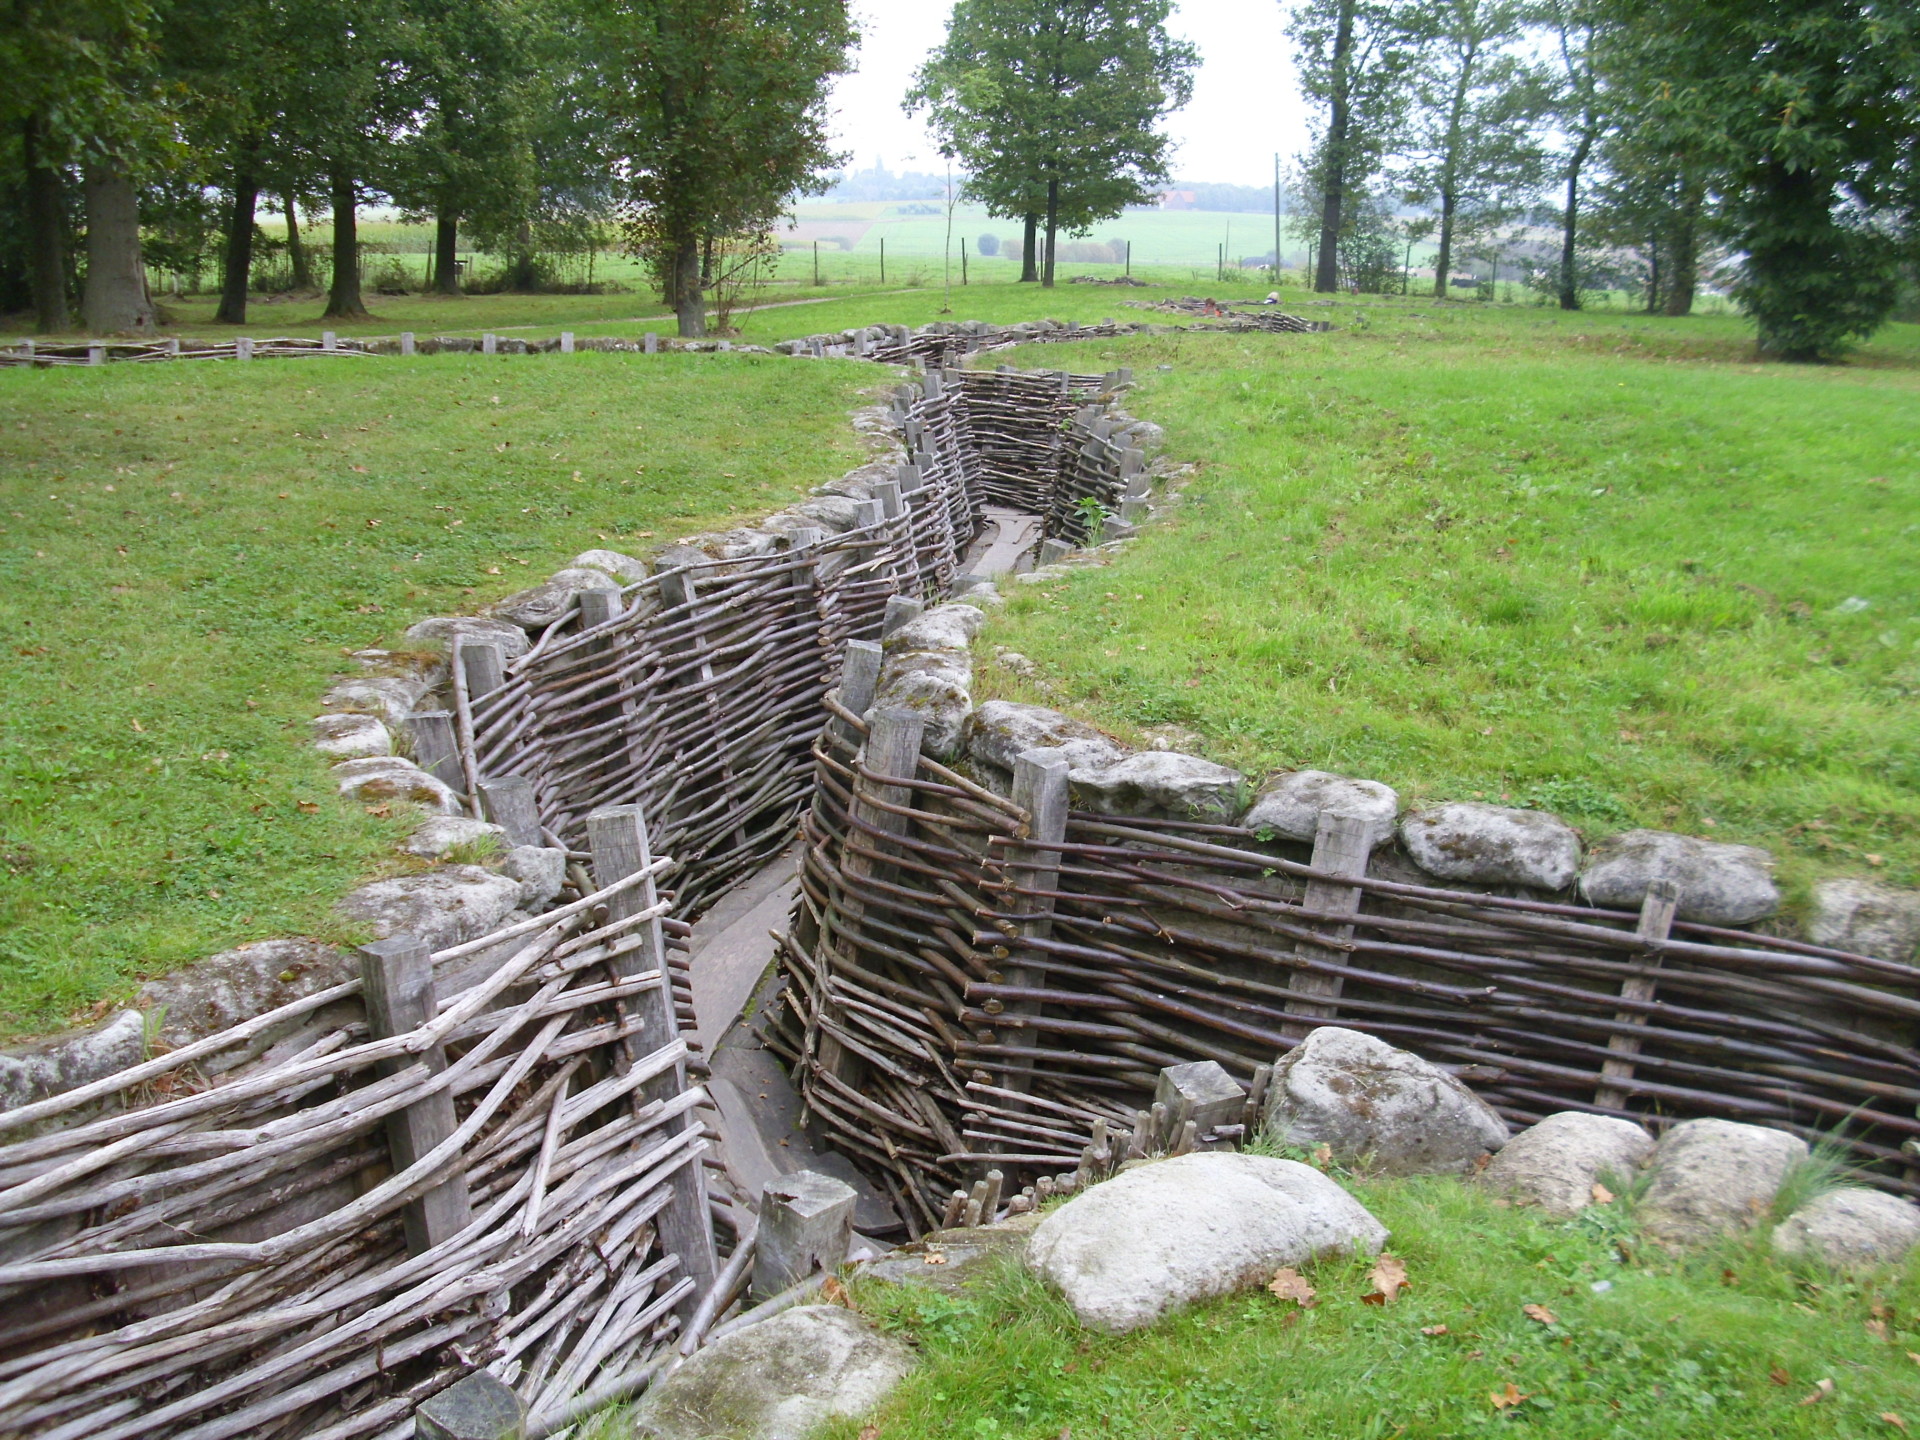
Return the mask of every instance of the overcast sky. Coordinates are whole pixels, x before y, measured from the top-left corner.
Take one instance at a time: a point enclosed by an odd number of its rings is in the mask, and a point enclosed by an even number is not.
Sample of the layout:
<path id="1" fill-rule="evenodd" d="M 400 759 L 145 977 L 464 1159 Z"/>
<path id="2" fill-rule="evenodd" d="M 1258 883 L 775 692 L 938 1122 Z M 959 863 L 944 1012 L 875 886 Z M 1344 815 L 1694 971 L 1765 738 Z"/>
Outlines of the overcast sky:
<path id="1" fill-rule="evenodd" d="M 1172 169 L 1182 179 L 1260 185 L 1271 184 L 1273 152 L 1290 155 L 1302 146 L 1304 114 L 1283 29 L 1283 12 L 1276 0 L 1179 0 L 1170 27 L 1195 45 L 1201 57 L 1193 101 L 1167 122 L 1178 145 Z M 906 118 L 899 105 L 912 73 L 944 36 L 950 0 L 855 0 L 863 36 L 854 73 L 840 79 L 834 97 L 837 144 L 853 153 L 853 167 L 865 169 L 881 158 L 889 169 L 939 170 L 944 163 L 919 120 Z"/>

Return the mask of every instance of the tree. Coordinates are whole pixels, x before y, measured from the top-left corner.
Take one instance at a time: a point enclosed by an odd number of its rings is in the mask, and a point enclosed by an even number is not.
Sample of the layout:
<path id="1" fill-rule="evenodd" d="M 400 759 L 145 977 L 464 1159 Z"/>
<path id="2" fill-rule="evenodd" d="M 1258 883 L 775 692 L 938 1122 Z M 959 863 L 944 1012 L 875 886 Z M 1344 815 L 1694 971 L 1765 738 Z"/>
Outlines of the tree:
<path id="1" fill-rule="evenodd" d="M 141 262 L 134 164 L 156 141 L 156 108 L 147 68 L 153 14 L 145 0 L 15 0 L 0 31 L 0 70 L 9 80 L 0 90 L 0 130 L 19 138 L 28 221 L 29 276 L 38 328 L 44 332 L 67 328 L 67 241 L 64 218 L 68 167 L 81 165 L 88 232 L 83 322 L 98 333 L 151 331 L 155 317 Z"/>
<path id="2" fill-rule="evenodd" d="M 1541 154 L 1532 128 L 1543 99 L 1529 69 L 1509 47 L 1519 38 L 1526 15 L 1519 0 L 1433 0 L 1423 16 L 1428 39 L 1412 72 L 1412 125 L 1402 178 L 1410 198 L 1438 205 L 1434 297 L 1446 299 L 1456 239 L 1470 239 L 1516 214 L 1539 180 Z"/>
<path id="3" fill-rule="evenodd" d="M 1023 281 L 1035 278 L 1035 241 L 1043 224 L 1046 238 L 1040 283 L 1052 287 L 1058 232 L 1081 233 L 1131 204 L 1144 203 L 1168 183 L 1172 140 L 1159 129 L 1162 119 L 1190 99 L 1197 53 L 1165 30 L 1171 0 L 956 0 L 946 39 L 919 71 L 904 104 L 910 114 L 925 109 L 945 155 L 960 161 L 969 174 L 966 191 L 997 216 L 1021 221 L 1025 230 Z"/>
<path id="4" fill-rule="evenodd" d="M 1920 187 L 1914 172 L 1920 121 L 1920 10 L 1849 0 L 1802 0 L 1788 8 L 1759 0 L 1691 0 L 1684 8 L 1643 0 L 1617 0 L 1623 22 L 1609 58 L 1631 95 L 1635 122 L 1652 144 L 1698 160 L 1720 234 L 1744 258 L 1733 294 L 1756 322 L 1761 353 L 1793 362 L 1830 359 L 1883 323 L 1897 300 L 1902 260 L 1911 258 L 1920 220 Z"/>
<path id="5" fill-rule="evenodd" d="M 1560 309 L 1571 311 L 1582 308 L 1577 249 L 1583 183 L 1587 163 L 1612 121 L 1596 54 L 1604 39 L 1603 20 L 1594 0 L 1549 0 L 1545 12 L 1556 62 L 1551 109 L 1564 142 L 1559 160 L 1565 200 L 1560 213 L 1561 244 L 1557 298 Z"/>
<path id="6" fill-rule="evenodd" d="M 1316 291 L 1331 293 L 1338 288 L 1341 236 L 1353 230 L 1346 212 L 1349 196 L 1366 191 L 1381 169 L 1385 153 L 1402 137 L 1408 106 L 1407 76 L 1419 57 L 1422 39 L 1420 18 L 1397 0 L 1303 0 L 1290 17 L 1289 31 L 1298 49 L 1302 88 L 1310 100 L 1324 108 L 1324 118 L 1315 120 L 1313 142 L 1305 167 L 1320 221 L 1314 283 Z"/>
<path id="7" fill-rule="evenodd" d="M 604 146 L 617 158 L 624 196 L 639 212 L 642 233 L 665 275 L 682 337 L 706 334 L 702 254 L 709 237 L 747 234 L 768 227 L 793 193 L 826 188 L 828 167 L 841 162 L 828 145 L 826 103 L 829 79 L 845 70 L 856 36 L 845 0 L 606 0 L 579 8 L 594 92 L 589 103 L 604 120 Z"/>

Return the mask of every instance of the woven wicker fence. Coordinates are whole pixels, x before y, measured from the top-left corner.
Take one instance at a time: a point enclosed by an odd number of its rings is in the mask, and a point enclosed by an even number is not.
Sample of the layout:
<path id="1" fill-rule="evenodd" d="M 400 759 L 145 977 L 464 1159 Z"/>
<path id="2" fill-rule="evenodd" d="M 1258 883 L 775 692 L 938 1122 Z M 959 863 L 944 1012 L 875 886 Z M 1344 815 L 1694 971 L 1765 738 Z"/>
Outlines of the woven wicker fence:
<path id="1" fill-rule="evenodd" d="M 706 1148 L 674 1015 L 673 967 L 643 827 L 631 809 L 597 814 L 591 826 L 599 891 L 499 934 L 437 952 L 401 938 L 363 948 L 361 976 L 98 1083 L 0 1116 L 0 1294 L 9 1318 L 0 1339 L 0 1436 L 136 1438 L 411 1435 L 414 1405 L 481 1365 L 513 1384 L 537 1418 L 558 1415 L 578 1393 L 647 1363 L 696 1313 L 715 1285 L 716 1253 L 700 1161 Z M 69 1123 L 114 1100 L 125 1107 Z"/>
<path id="2" fill-rule="evenodd" d="M 803 892 L 783 949 L 787 1004 L 766 1034 L 795 1068 L 811 1112 L 930 1225 L 983 1166 L 1042 1175 L 1079 1168 L 1091 1139 L 1141 1132 L 1160 1067 L 1211 1058 L 1256 1090 L 1263 1071 L 1315 1024 L 1349 1025 L 1453 1068 L 1515 1125 L 1567 1108 L 1662 1124 L 1704 1115 L 1775 1126 L 1810 1139 L 1837 1133 L 1878 1186 L 1920 1197 L 1904 1143 L 1920 1136 L 1920 1055 L 1913 1047 L 1920 977 L 1911 967 L 1763 935 L 1674 922 L 1674 891 L 1657 883 L 1639 914 L 1460 891 L 1369 876 L 1362 822 L 1328 816 L 1312 853 L 1232 827 L 1072 812 L 1064 761 L 1022 757 L 1007 797 L 920 755 L 918 716 L 858 713 L 868 696 L 829 697 L 838 715 L 815 745 L 814 803 L 807 817 Z"/>

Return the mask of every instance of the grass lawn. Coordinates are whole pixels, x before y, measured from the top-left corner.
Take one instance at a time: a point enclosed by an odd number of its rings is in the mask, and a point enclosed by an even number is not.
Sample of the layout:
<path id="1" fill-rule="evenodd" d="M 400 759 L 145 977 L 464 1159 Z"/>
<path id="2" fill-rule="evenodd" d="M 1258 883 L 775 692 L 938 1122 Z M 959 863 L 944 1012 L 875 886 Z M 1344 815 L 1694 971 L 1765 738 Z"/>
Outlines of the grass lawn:
<path id="1" fill-rule="evenodd" d="M 400 824 L 336 803 L 305 726 L 346 651 L 393 640 L 417 617 L 472 609 L 541 578 L 585 547 L 647 544 L 785 503 L 857 458 L 844 414 L 876 374 L 858 365 L 807 366 L 766 358 L 573 355 L 476 361 L 468 356 L 0 371 L 0 902 L 0 1034 L 45 1028 L 170 966 L 256 937 L 332 933 L 332 901 L 392 859 Z"/>
<path id="2" fill-rule="evenodd" d="M 1920 327 L 1894 327 L 1849 365 L 1819 369 L 1753 365 L 1741 323 L 1405 301 L 1313 305 L 1344 328 L 1320 336 L 1166 336 L 1038 348 L 1003 359 L 1089 371 L 1130 363 L 1142 383 L 1131 406 L 1168 427 L 1170 454 L 1198 462 L 1182 509 L 1113 565 L 1016 597 L 983 639 L 1038 660 L 1044 687 L 982 664 L 980 690 L 1066 706 L 1125 733 L 1169 723 L 1198 730 L 1208 753 L 1249 770 L 1311 764 L 1389 780 L 1410 800 L 1479 795 L 1557 808 L 1594 834 L 1640 822 L 1770 845 L 1794 886 L 1830 870 L 1920 880 L 1920 592 L 1909 560 L 1920 525 Z M 575 355 L 126 366 L 0 373 L 0 605 L 8 630 L 0 706 L 0 1031 L 43 1029 L 174 964 L 254 937 L 327 931 L 332 898 L 390 860 L 393 824 L 334 805 L 303 728 L 344 650 L 378 643 L 418 616 L 478 607 L 596 543 L 634 545 L 780 505 L 852 459 L 844 411 L 877 375 L 859 362 Z M 941 317 L 943 291 L 857 292 L 746 317 L 746 339 L 764 341 L 877 320 L 916 324 Z M 956 318 L 1142 318 L 1124 302 L 1165 292 L 988 285 L 953 291 Z M 543 304 L 637 297 L 503 297 L 489 324 L 554 323 Z"/>
<path id="3" fill-rule="evenodd" d="M 1684 322 L 1398 301 L 1327 311 L 1344 329 L 1303 337 L 1179 336 L 1027 351 L 1026 361 L 1088 370 L 1128 362 L 1144 382 L 1131 407 L 1167 427 L 1170 455 L 1199 463 L 1181 510 L 1113 565 L 1016 597 L 983 642 L 1023 651 L 1041 665 L 1040 687 L 987 666 L 987 689 L 1066 706 L 1124 732 L 1169 723 L 1201 732 L 1209 755 L 1252 772 L 1315 766 L 1389 781 L 1410 801 L 1478 797 L 1557 809 L 1593 835 L 1640 824 L 1771 846 L 1791 888 L 1834 870 L 1920 881 L 1920 575 L 1912 564 L 1920 515 L 1920 326 L 1896 326 L 1849 365 L 1819 368 L 1751 364 L 1745 330 L 1733 319 Z"/>
<path id="4" fill-rule="evenodd" d="M 1510 1432 L 1573 1440 L 1746 1440 L 1750 1437 L 1897 1437 L 1920 1425 L 1920 1290 L 1909 1271 L 1857 1282 L 1776 1262 L 1761 1239 L 1746 1236 L 1680 1262 L 1640 1245 L 1617 1204 L 1562 1224 L 1506 1208 L 1449 1178 L 1351 1185 L 1392 1234 L 1388 1250 L 1404 1262 L 1411 1286 L 1392 1304 L 1367 1304 L 1369 1262 L 1332 1261 L 1305 1271 L 1318 1296 L 1310 1309 L 1259 1290 L 1200 1306 L 1126 1338 L 1085 1331 L 1044 1284 L 1009 1265 L 954 1297 L 913 1285 L 854 1284 L 852 1303 L 920 1349 L 925 1363 L 872 1419 L 826 1427 L 820 1440 L 1094 1440 L 1395 1440 L 1435 1440 Z M 614 1418 L 598 1432 L 607 1438 L 631 1433 Z"/>

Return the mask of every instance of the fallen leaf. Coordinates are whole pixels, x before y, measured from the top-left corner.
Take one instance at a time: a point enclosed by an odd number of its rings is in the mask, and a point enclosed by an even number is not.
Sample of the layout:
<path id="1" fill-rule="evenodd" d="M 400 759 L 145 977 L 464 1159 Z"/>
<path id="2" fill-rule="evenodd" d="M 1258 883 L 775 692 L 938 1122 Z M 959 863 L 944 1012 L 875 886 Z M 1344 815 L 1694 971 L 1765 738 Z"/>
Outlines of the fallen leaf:
<path id="1" fill-rule="evenodd" d="M 1538 1323 L 1551 1326 L 1559 1323 L 1557 1317 L 1545 1306 L 1538 1304 L 1528 1304 L 1523 1307 L 1523 1313 L 1528 1318 Z"/>
<path id="2" fill-rule="evenodd" d="M 1606 1186 L 1598 1182 L 1594 1182 L 1591 1187 L 1591 1196 L 1593 1203 L 1603 1205 L 1613 1202 L 1616 1197 Z"/>
<path id="3" fill-rule="evenodd" d="M 844 1306 L 851 1308 L 846 1289 L 837 1277 L 828 1276 L 822 1285 L 821 1298 L 824 1303 Z"/>
<path id="4" fill-rule="evenodd" d="M 924 1264 L 933 1266 L 948 1264 L 948 1258 L 944 1253 L 930 1252 L 924 1256 Z"/>
<path id="5" fill-rule="evenodd" d="M 1883 1320 L 1875 1318 L 1864 1322 L 1865 1328 L 1870 1336 L 1879 1342 L 1888 1343 L 1892 1340 L 1887 1323 Z"/>
<path id="6" fill-rule="evenodd" d="M 1300 1308 L 1310 1308 L 1316 1303 L 1317 1291 L 1293 1267 L 1281 1267 L 1266 1288 L 1279 1299 L 1295 1301 Z"/>
<path id="7" fill-rule="evenodd" d="M 1311 1163 L 1317 1168 L 1325 1169 L 1331 1162 L 1331 1145 L 1322 1143 L 1311 1152 Z"/>
<path id="8" fill-rule="evenodd" d="M 863 1427 L 859 1433 L 858 1440 L 879 1440 L 880 1430 L 878 1426 L 870 1424 Z"/>
<path id="9" fill-rule="evenodd" d="M 1816 1382 L 1814 1391 L 1798 1403 L 1801 1408 L 1816 1404 L 1828 1398 L 1834 1391 L 1834 1381 L 1830 1378 L 1823 1378 Z"/>
<path id="10" fill-rule="evenodd" d="M 318 802 L 306 801 L 297 801 L 296 806 L 297 810 L 302 813 L 316 813 L 320 809 Z"/>
<path id="11" fill-rule="evenodd" d="M 1477 1348 L 1467 1352 L 1464 1358 L 1471 1360 L 1484 1357 L 1485 1351 Z"/>
<path id="12" fill-rule="evenodd" d="M 1511 1382 L 1507 1382 L 1502 1390 L 1489 1393 L 1489 1398 L 1495 1410 L 1504 1410 L 1518 1405 L 1531 1396 L 1527 1393 L 1522 1392 Z"/>
<path id="13" fill-rule="evenodd" d="M 131 720 L 132 729 L 138 733 L 145 733 L 145 728 L 136 717 Z"/>
<path id="14" fill-rule="evenodd" d="M 1379 1305 L 1391 1304 L 1402 1290 L 1410 1288 L 1404 1264 L 1399 1258 L 1383 1252 L 1369 1273 L 1369 1280 L 1375 1289 L 1363 1297 L 1363 1303 Z"/>
<path id="15" fill-rule="evenodd" d="M 1773 1384 L 1784 1387 L 1792 1384 L 1792 1377 L 1785 1369 L 1777 1366 L 1769 1370 L 1769 1378 Z"/>
<path id="16" fill-rule="evenodd" d="M 1449 1334 L 1449 1327 L 1443 1323 L 1430 1326 L 1422 1327 L 1421 1334 L 1435 1337 Z"/>
<path id="17" fill-rule="evenodd" d="M 1892 1412 L 1882 1412 L 1878 1418 L 1904 1433 L 1910 1433 L 1908 1425 L 1902 1417 Z"/>
<path id="18" fill-rule="evenodd" d="M 1907 1352 L 1908 1358 L 1918 1365 L 1920 1365 L 1920 1352 Z"/>

